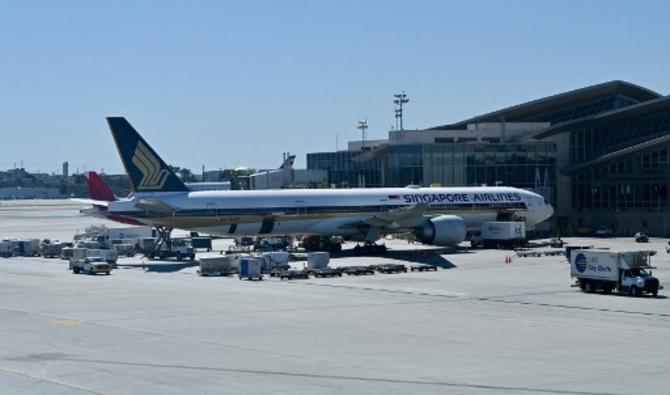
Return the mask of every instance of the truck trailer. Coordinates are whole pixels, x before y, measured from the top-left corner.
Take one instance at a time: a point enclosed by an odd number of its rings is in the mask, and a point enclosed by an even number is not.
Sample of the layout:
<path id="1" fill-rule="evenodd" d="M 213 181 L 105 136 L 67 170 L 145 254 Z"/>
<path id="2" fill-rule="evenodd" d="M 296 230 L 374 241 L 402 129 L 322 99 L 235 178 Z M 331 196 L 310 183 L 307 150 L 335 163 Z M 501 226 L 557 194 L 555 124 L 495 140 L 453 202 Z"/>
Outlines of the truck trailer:
<path id="1" fill-rule="evenodd" d="M 652 276 L 650 261 L 651 251 L 621 251 L 590 249 L 572 250 L 570 259 L 571 276 L 577 280 L 577 284 L 583 292 L 592 293 L 598 291 L 608 294 L 615 290 L 635 296 L 640 296 L 644 293 L 649 293 L 657 297 L 658 290 L 663 288 L 660 284 L 658 279 Z"/>

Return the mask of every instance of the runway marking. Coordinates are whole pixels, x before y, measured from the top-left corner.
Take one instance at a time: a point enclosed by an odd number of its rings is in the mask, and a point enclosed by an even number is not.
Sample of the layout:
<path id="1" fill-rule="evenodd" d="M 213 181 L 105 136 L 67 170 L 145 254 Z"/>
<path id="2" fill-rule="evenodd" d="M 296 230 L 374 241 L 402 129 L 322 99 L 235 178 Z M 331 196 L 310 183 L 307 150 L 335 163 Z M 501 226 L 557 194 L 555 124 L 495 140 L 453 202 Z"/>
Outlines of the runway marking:
<path id="1" fill-rule="evenodd" d="M 38 381 L 56 385 L 83 392 L 98 395 L 111 395 L 112 393 L 107 392 L 103 392 L 88 388 L 75 384 L 70 383 L 58 380 L 35 375 L 25 372 L 4 367 L 0 367 L 0 372 L 3 372 L 30 379 Z"/>
<path id="2" fill-rule="evenodd" d="M 311 379 L 324 379 L 365 382 L 430 386 L 435 386 L 455 388 L 465 388 L 498 391 L 510 391 L 516 393 L 545 393 L 571 395 L 628 395 L 624 393 L 578 391 L 542 388 L 503 386 L 466 383 L 460 382 L 402 379 L 398 379 L 379 377 L 349 376 L 345 375 L 323 374 L 270 370 L 259 370 L 188 365 L 147 363 L 75 358 L 64 358 L 63 360 L 74 362 L 82 362 L 102 364 L 155 368 L 178 369 L 257 375 L 291 377 Z"/>
<path id="3" fill-rule="evenodd" d="M 60 326 L 69 327 L 74 326 L 78 326 L 82 324 L 83 324 L 83 322 L 79 320 L 73 319 L 52 319 L 54 320 L 50 320 L 50 323 Z"/>

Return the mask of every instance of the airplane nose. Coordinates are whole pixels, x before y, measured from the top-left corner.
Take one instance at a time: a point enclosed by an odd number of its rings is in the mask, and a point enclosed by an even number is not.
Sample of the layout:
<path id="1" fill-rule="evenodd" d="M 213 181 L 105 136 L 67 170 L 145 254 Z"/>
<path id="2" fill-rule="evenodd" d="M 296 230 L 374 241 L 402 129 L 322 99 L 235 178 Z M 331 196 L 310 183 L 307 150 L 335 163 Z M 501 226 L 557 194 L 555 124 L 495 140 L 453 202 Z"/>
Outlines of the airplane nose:
<path id="1" fill-rule="evenodd" d="M 554 213 L 554 209 L 552 205 L 551 204 L 547 204 L 546 207 L 547 213 L 547 217 L 545 218 L 549 218 L 552 217 Z"/>

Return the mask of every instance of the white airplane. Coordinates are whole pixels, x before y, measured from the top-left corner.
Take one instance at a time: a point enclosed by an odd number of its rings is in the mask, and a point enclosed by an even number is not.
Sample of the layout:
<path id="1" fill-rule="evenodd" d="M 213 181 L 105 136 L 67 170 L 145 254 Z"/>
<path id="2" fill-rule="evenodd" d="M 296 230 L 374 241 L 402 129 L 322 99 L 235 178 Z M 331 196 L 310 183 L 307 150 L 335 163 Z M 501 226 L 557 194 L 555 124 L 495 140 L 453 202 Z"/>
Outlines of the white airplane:
<path id="1" fill-rule="evenodd" d="M 481 221 L 494 220 L 502 216 L 524 220 L 529 227 L 550 218 L 554 209 L 540 195 L 524 190 L 508 187 L 403 188 L 337 189 L 297 189 L 250 191 L 192 191 L 184 184 L 128 122 L 123 117 L 108 117 L 108 122 L 134 193 L 127 198 L 109 202 L 93 202 L 107 207 L 108 215 L 132 219 L 145 224 L 196 231 L 219 236 L 260 235 L 306 235 L 341 236 L 346 239 L 373 243 L 386 234 L 412 233 L 423 243 L 440 246 L 454 246 L 464 240 L 467 229 L 478 229 Z"/>

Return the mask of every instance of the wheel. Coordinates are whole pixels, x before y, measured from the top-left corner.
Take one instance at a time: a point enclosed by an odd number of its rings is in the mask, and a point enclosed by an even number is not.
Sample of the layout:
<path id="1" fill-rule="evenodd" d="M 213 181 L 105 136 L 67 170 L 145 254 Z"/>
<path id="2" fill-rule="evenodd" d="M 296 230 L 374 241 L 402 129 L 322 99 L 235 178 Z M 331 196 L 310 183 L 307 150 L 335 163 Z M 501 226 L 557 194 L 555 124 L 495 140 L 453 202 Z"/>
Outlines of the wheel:
<path id="1" fill-rule="evenodd" d="M 177 261 L 182 261 L 182 257 L 181 253 L 177 253 L 176 257 Z"/>
<path id="2" fill-rule="evenodd" d="M 104 275 L 110 275 L 110 272 L 108 271 L 104 273 L 106 274 Z"/>
<path id="3" fill-rule="evenodd" d="M 652 292 L 652 295 L 655 297 L 657 297 L 658 293 L 658 289 L 654 289 Z"/>
<path id="4" fill-rule="evenodd" d="M 584 291 L 587 293 L 593 293 L 594 291 L 594 286 L 592 282 L 591 281 L 587 281 L 584 286 Z"/>
<path id="5" fill-rule="evenodd" d="M 191 262 L 192 261 L 195 259 L 195 255 L 193 254 L 192 256 L 191 254 L 189 258 Z"/>
<path id="6" fill-rule="evenodd" d="M 631 296 L 636 297 L 638 297 L 640 293 L 637 287 L 635 286 L 631 286 L 630 288 L 630 292 Z"/>
<path id="7" fill-rule="evenodd" d="M 611 285 L 607 284 L 606 283 L 603 287 L 603 294 L 611 294 L 612 290 L 613 289 Z"/>
<path id="8" fill-rule="evenodd" d="M 73 267 L 73 272 L 74 274 L 78 274 L 80 273 L 80 269 L 77 267 Z"/>

